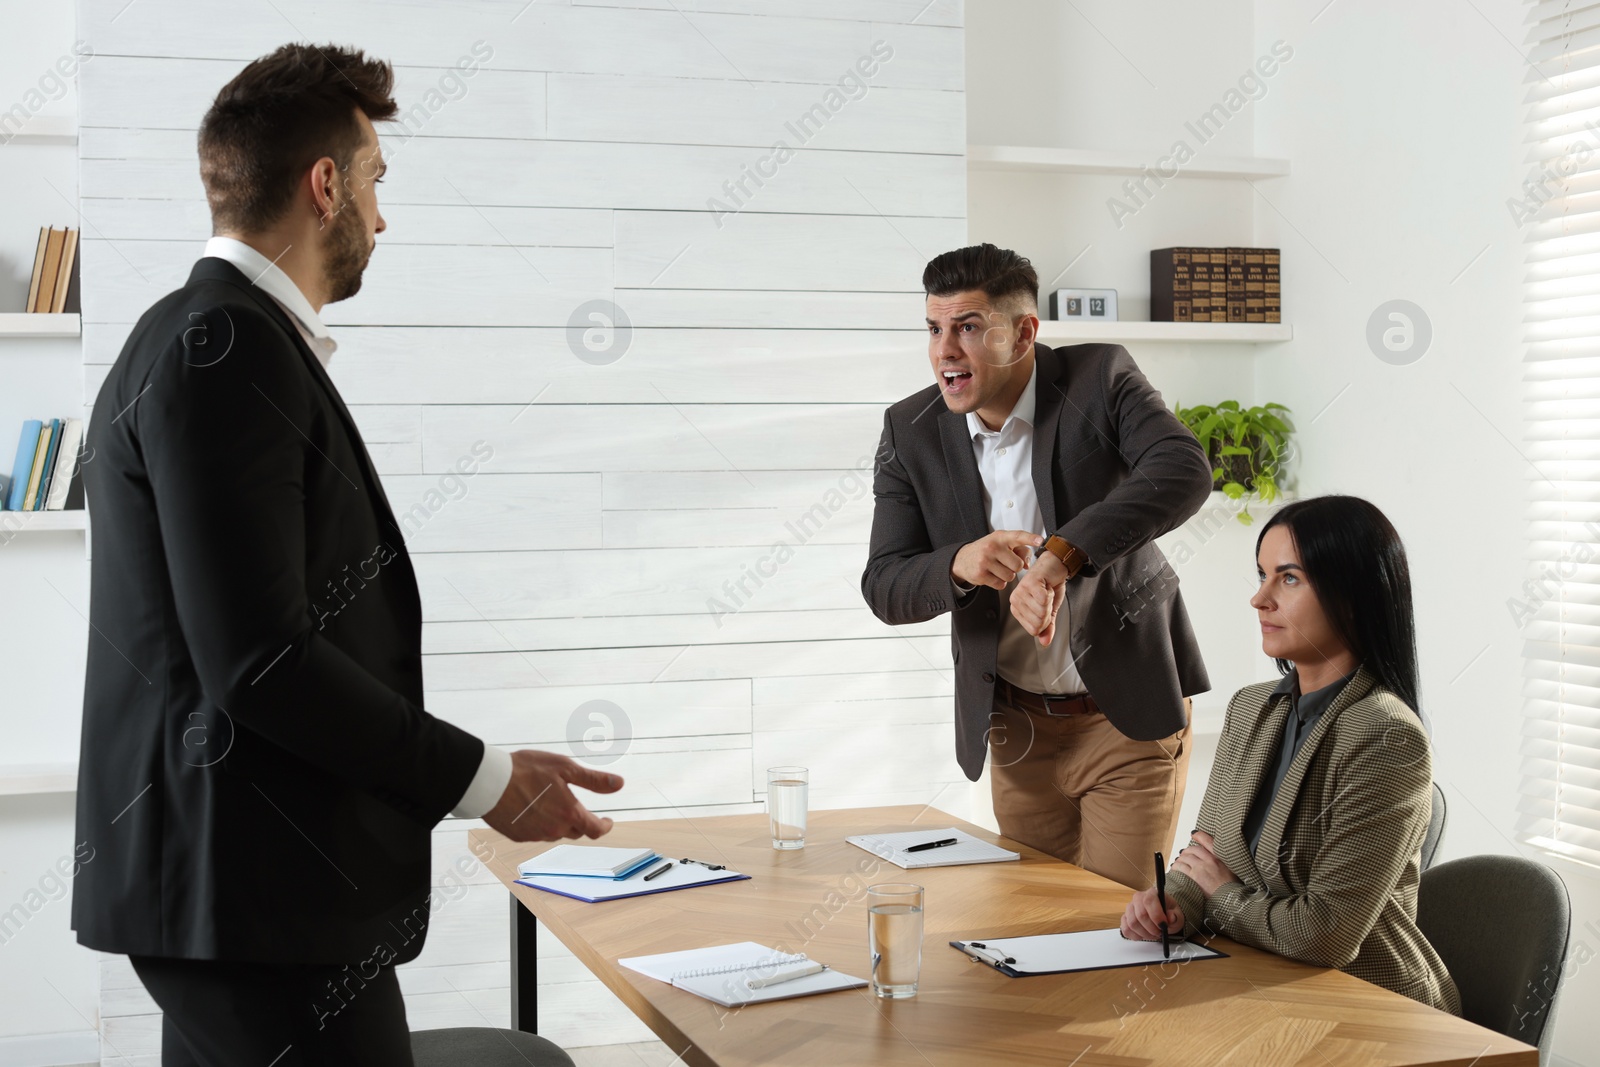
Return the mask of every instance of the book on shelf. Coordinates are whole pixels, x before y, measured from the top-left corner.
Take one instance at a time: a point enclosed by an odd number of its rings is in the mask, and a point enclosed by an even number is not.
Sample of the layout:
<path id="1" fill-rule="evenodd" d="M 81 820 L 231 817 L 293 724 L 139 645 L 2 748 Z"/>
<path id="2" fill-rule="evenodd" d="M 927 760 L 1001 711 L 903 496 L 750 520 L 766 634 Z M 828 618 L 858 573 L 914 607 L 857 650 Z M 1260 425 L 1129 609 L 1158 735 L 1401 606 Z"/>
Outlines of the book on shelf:
<path id="1" fill-rule="evenodd" d="M 75 278 L 76 252 L 78 247 L 80 230 L 76 229 L 66 229 L 62 258 L 52 298 L 50 312 L 60 314 L 67 310 L 69 298 L 74 295 L 72 291 Z"/>
<path id="2" fill-rule="evenodd" d="M 1263 249 L 1265 273 L 1265 294 L 1264 307 L 1265 321 L 1269 323 L 1277 323 L 1282 321 L 1281 312 L 1281 280 L 1280 269 L 1281 257 L 1278 249 Z"/>
<path id="3" fill-rule="evenodd" d="M 6 509 L 12 511 L 22 511 L 26 487 L 32 469 L 42 427 L 42 420 L 25 420 L 23 424 L 10 481 L 7 488 Z"/>
<path id="4" fill-rule="evenodd" d="M 81 419 L 34 420 L 23 422 L 10 480 L 3 495 L 6 511 L 70 510 L 82 509 L 83 503 L 79 458 L 82 442 L 83 424 Z"/>
<path id="5" fill-rule="evenodd" d="M 41 226 L 30 282 L 30 287 L 25 310 L 31 312 L 36 308 L 46 252 L 49 241 L 50 228 Z"/>
<path id="6" fill-rule="evenodd" d="M 47 246 L 39 281 L 39 286 L 36 300 L 29 308 L 29 312 L 40 312 L 48 310 L 52 300 L 57 275 L 59 271 L 65 240 L 65 229 L 48 228 Z"/>
<path id="7" fill-rule="evenodd" d="M 78 470 L 83 434 L 83 419 L 74 418 L 63 421 L 62 434 L 43 510 L 52 511 L 73 510 L 82 509 L 82 490 Z"/>
<path id="8" fill-rule="evenodd" d="M 61 441 L 62 419 L 52 419 L 48 431 L 48 446 L 38 449 L 42 454 L 42 460 L 40 478 L 35 492 L 28 503 L 31 510 L 42 510 L 48 491 L 55 460 Z"/>
<path id="9" fill-rule="evenodd" d="M 40 233 L 29 290 L 27 311 L 35 313 L 62 313 L 69 310 L 76 310 L 76 254 L 80 234 L 77 229 L 42 227 Z"/>
<path id="10" fill-rule="evenodd" d="M 44 467 L 48 452 L 53 428 L 52 424 L 47 423 L 42 425 L 37 441 L 22 501 L 22 510 L 29 511 L 35 510 L 34 505 L 44 473 Z"/>
<path id="11" fill-rule="evenodd" d="M 1198 248 L 1193 250 L 1195 302 L 1193 321 L 1225 321 L 1225 250 Z"/>
<path id="12" fill-rule="evenodd" d="M 1230 247 L 1225 250 L 1226 279 L 1225 284 L 1225 321 L 1232 323 L 1241 323 L 1246 321 L 1245 288 L 1245 260 L 1249 250 L 1241 247 Z"/>
<path id="13" fill-rule="evenodd" d="M 1183 246 L 1151 251 L 1151 320 L 1173 322 L 1281 322 L 1279 249 L 1237 247 L 1214 248 Z"/>

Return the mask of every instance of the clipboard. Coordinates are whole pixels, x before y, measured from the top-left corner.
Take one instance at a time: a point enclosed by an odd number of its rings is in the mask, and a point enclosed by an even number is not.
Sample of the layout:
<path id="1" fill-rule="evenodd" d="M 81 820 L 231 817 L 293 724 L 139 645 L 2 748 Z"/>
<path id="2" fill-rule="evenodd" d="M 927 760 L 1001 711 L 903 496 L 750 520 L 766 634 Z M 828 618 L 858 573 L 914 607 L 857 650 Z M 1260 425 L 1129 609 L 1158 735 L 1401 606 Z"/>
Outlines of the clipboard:
<path id="1" fill-rule="evenodd" d="M 616 880 L 577 876 L 534 876 L 516 879 L 516 884 L 590 903 L 629 898 L 739 880 L 749 880 L 751 876 L 730 870 L 710 870 L 694 864 L 678 863 L 650 883 L 639 878 Z"/>
<path id="2" fill-rule="evenodd" d="M 1227 958 L 1227 954 L 1194 942 L 1178 941 L 1171 944 L 1171 958 L 1164 958 L 1159 941 L 1130 940 L 1123 938 L 1118 928 L 1054 934 L 948 942 L 952 947 L 1010 977 L 1019 977 L 1144 966 L 1167 963 L 1185 963 L 1199 960 Z"/>

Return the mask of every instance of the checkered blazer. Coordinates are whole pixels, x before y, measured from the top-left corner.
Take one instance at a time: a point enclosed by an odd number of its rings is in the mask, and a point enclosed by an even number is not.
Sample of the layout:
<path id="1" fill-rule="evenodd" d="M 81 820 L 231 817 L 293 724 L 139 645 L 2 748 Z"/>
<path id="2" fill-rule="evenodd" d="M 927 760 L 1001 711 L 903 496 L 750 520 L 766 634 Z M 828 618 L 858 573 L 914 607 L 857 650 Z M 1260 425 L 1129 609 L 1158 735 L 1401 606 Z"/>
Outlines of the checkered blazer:
<path id="1" fill-rule="evenodd" d="M 1290 766 L 1268 812 L 1254 858 L 1242 830 L 1250 805 L 1277 757 L 1292 697 L 1269 682 L 1246 686 L 1232 697 L 1196 825 L 1213 836 L 1217 855 L 1239 881 L 1223 886 L 1207 901 L 1198 885 L 1180 871 L 1169 874 L 1166 893 L 1182 907 L 1191 940 L 1216 935 L 1311 964 L 1333 967 L 1453 1014 L 1461 1014 L 1458 992 L 1443 963 L 1416 925 L 1420 848 L 1429 820 L 1432 776 L 1430 743 L 1419 717 L 1362 666 L 1323 713 Z"/>

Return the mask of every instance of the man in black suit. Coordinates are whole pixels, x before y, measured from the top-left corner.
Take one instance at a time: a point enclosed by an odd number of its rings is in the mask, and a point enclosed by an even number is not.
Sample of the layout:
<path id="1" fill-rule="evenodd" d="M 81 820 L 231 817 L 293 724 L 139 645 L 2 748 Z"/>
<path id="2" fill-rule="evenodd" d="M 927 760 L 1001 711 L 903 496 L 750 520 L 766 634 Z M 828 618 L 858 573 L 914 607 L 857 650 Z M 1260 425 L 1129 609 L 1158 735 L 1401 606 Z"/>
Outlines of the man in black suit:
<path id="1" fill-rule="evenodd" d="M 164 1014 L 163 1065 L 410 1064 L 413 1060 L 394 966 L 419 955 L 430 915 L 431 828 L 447 814 L 476 818 L 519 841 L 603 835 L 612 823 L 587 811 L 568 786 L 615 792 L 622 780 L 552 753 L 500 751 L 422 709 L 421 604 L 405 543 L 357 428 L 324 367 L 334 348 L 319 309 L 355 294 L 383 223 L 374 191 L 385 167 L 372 122 L 395 115 L 390 66 L 348 49 L 289 45 L 251 64 L 221 91 L 200 128 L 199 155 L 215 233 L 185 286 L 156 303 L 135 326 L 95 402 L 82 470 L 93 521 L 92 598 L 76 830 L 96 851 L 78 876 L 71 917 L 82 945 L 126 955 Z"/>
<path id="2" fill-rule="evenodd" d="M 1151 883 L 1152 854 L 1173 842 L 1188 766 L 1189 696 L 1210 686 L 1173 571 L 1153 541 L 1194 515 L 1210 491 L 1213 474 L 1195 436 L 1169 411 L 1121 345 L 1086 344 L 1055 350 L 1037 342 L 1037 275 L 1027 259 L 986 243 L 943 254 L 928 263 L 924 276 L 930 361 L 937 383 L 888 408 L 875 478 L 875 514 L 862 592 L 878 618 L 892 625 L 921 622 L 951 611 L 956 681 L 956 751 L 961 768 L 975 782 L 989 753 L 995 814 L 1004 835 L 1138 889 Z"/>

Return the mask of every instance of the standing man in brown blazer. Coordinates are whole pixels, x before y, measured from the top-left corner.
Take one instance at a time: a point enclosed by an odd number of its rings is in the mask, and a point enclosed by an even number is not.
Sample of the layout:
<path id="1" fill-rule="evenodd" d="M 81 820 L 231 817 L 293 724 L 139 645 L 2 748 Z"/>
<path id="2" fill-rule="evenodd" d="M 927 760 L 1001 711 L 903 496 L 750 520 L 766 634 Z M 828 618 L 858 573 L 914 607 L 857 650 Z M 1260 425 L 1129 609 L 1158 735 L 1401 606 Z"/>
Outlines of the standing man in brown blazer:
<path id="1" fill-rule="evenodd" d="M 1194 435 L 1173 415 L 1121 345 L 1087 344 L 1055 350 L 1036 342 L 1038 276 L 1027 259 L 988 243 L 938 255 L 924 270 L 930 363 L 937 382 L 887 409 L 874 486 L 876 510 L 862 592 L 878 618 L 894 626 L 952 613 L 957 759 L 970 780 L 978 780 L 988 750 L 996 818 L 1004 835 L 1132 887 L 1149 885 L 1152 853 L 1173 841 L 1189 760 L 1189 697 L 1210 687 L 1173 570 L 1153 541 L 1197 512 L 1212 487 L 1211 468 Z"/>

